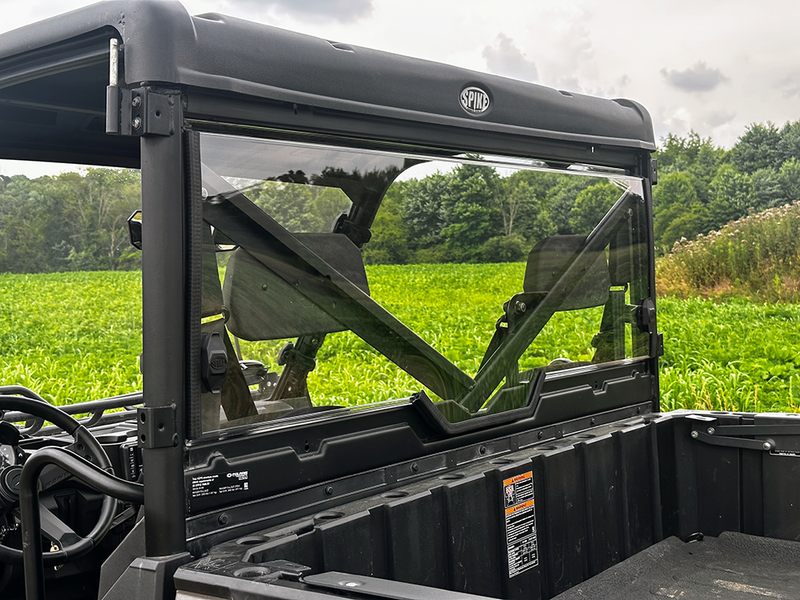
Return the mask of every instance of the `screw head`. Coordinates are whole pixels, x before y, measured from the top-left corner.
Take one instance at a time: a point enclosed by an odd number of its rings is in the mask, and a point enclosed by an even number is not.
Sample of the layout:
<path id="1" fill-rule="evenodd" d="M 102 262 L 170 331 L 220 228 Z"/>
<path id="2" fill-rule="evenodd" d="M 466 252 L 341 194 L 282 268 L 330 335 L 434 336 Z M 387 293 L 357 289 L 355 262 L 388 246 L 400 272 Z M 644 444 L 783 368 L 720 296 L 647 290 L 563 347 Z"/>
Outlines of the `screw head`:
<path id="1" fill-rule="evenodd" d="M 516 312 L 521 313 L 525 313 L 527 309 L 527 304 L 521 301 L 517 301 L 515 305 L 515 308 Z"/>
<path id="2" fill-rule="evenodd" d="M 540 440 L 544 437 L 544 433 L 541 431 L 539 431 L 537 436 Z"/>
<path id="3" fill-rule="evenodd" d="M 715 431 L 714 427 L 708 427 L 707 432 L 709 435 L 713 435 L 715 432 Z"/>
<path id="4" fill-rule="evenodd" d="M 142 100 L 141 96 L 134 96 L 131 101 L 132 107 L 137 108 L 141 106 L 142 102 Z"/>
<path id="5" fill-rule="evenodd" d="M 140 117 L 135 117 L 132 121 L 132 127 L 137 130 L 141 128 L 142 122 Z"/>
<path id="6" fill-rule="evenodd" d="M 762 447 L 763 447 L 764 450 L 767 451 L 771 450 L 772 446 L 773 445 L 769 442 L 764 442 Z"/>
<path id="7" fill-rule="evenodd" d="M 411 471 L 415 473 L 419 471 L 419 467 L 417 463 L 416 462 L 411 464 Z"/>
<path id="8" fill-rule="evenodd" d="M 690 435 L 691 435 L 691 437 L 696 439 L 698 437 L 699 433 L 697 431 L 693 430 Z"/>
<path id="9" fill-rule="evenodd" d="M 484 446 L 481 446 L 479 449 L 480 454 L 486 454 L 487 450 L 488 449 Z"/>
<path id="10" fill-rule="evenodd" d="M 223 513 L 218 516 L 218 520 L 217 518 L 219 524 L 224 526 L 225 525 L 229 522 L 229 518 L 227 514 Z"/>
<path id="11" fill-rule="evenodd" d="M 333 490 L 332 486 L 326 486 L 324 490 L 324 492 L 326 496 L 330 496 L 333 494 Z"/>

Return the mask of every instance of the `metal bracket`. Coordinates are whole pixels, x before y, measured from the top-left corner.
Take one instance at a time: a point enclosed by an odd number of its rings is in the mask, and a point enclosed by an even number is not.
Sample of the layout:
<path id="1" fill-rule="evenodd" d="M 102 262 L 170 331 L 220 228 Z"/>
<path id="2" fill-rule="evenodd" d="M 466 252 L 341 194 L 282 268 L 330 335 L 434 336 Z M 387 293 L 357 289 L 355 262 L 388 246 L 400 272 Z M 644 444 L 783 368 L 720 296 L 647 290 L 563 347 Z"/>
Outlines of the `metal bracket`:
<path id="1" fill-rule="evenodd" d="M 782 425 L 773 424 L 769 425 L 725 425 L 719 426 L 709 425 L 704 432 L 694 428 L 690 434 L 692 438 L 702 442 L 717 446 L 764 451 L 787 456 L 800 456 L 797 451 L 780 448 L 773 438 L 785 435 L 800 436 L 800 425 Z M 763 439 L 748 439 L 737 436 L 770 436 Z"/>
<path id="2" fill-rule="evenodd" d="M 140 448 L 152 449 L 157 448 L 177 447 L 178 441 L 176 411 L 175 403 L 164 407 L 141 407 L 137 409 L 138 439 Z"/>
<path id="3" fill-rule="evenodd" d="M 154 92 L 148 88 L 127 89 L 108 85 L 106 97 L 106 133 L 129 136 L 141 136 L 146 135 L 169 136 L 175 133 L 176 128 L 175 119 L 175 109 L 180 97 L 176 94 L 166 94 Z"/>

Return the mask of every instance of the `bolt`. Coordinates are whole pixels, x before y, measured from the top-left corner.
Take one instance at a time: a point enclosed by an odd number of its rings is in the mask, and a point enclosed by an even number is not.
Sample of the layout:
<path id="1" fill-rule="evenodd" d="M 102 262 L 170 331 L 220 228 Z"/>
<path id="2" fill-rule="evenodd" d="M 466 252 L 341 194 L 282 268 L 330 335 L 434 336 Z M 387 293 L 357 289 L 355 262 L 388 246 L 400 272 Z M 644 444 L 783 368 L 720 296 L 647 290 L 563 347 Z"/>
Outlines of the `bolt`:
<path id="1" fill-rule="evenodd" d="M 268 284 L 265 283 L 264 285 L 263 283 L 261 287 L 262 291 L 267 291 L 268 289 Z"/>
<path id="2" fill-rule="evenodd" d="M 763 447 L 764 450 L 767 451 L 771 450 L 772 446 L 773 445 L 769 442 L 764 442 L 762 447 Z"/>
<path id="3" fill-rule="evenodd" d="M 419 471 L 419 467 L 417 463 L 415 462 L 416 463 L 412 463 L 410 468 L 413 473 L 417 473 Z"/>
<path id="4" fill-rule="evenodd" d="M 486 454 L 487 450 L 485 446 L 481 446 L 479 449 L 480 454 Z"/>
<path id="5" fill-rule="evenodd" d="M 707 432 L 710 435 L 714 435 L 715 431 L 714 427 L 708 427 Z"/>
<path id="6" fill-rule="evenodd" d="M 141 96 L 134 96 L 132 99 L 131 103 L 133 108 L 138 108 L 142 105 L 142 100 Z"/>
<path id="7" fill-rule="evenodd" d="M 590 421 L 590 425 L 595 425 L 596 421 L 596 419 L 595 418 L 591 418 Z"/>
<path id="8" fill-rule="evenodd" d="M 326 486 L 324 490 L 324 492 L 326 496 L 330 496 L 333 494 L 333 490 L 332 486 Z"/>
<path id="9" fill-rule="evenodd" d="M 691 437 L 696 439 L 699 435 L 699 433 L 698 432 L 693 430 L 690 435 L 691 435 Z"/>
<path id="10" fill-rule="evenodd" d="M 229 521 L 228 515 L 225 513 L 223 513 L 219 515 L 217 520 L 219 525 L 226 525 Z"/>
<path id="11" fill-rule="evenodd" d="M 537 436 L 540 441 L 544 436 L 543 432 L 541 431 L 539 431 Z"/>
<path id="12" fill-rule="evenodd" d="M 142 122 L 140 117 L 135 117 L 132 121 L 132 127 L 137 130 L 141 128 L 141 126 Z"/>
<path id="13" fill-rule="evenodd" d="M 523 302 L 521 301 L 517 301 L 515 305 L 515 308 L 516 312 L 521 313 L 525 313 L 527 309 L 527 305 Z"/>

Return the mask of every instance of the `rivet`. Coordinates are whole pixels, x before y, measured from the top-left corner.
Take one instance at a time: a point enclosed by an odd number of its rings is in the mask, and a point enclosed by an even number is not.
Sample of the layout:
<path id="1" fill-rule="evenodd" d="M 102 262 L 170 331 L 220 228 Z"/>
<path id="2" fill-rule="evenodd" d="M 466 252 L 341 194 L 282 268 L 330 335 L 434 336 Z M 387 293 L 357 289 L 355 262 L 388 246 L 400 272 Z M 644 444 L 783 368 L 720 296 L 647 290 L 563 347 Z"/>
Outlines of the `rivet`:
<path id="1" fill-rule="evenodd" d="M 690 435 L 691 435 L 691 437 L 696 439 L 698 437 L 699 433 L 697 431 L 693 430 Z"/>
<path id="2" fill-rule="evenodd" d="M 714 435 L 715 431 L 714 427 L 708 427 L 707 432 L 710 435 Z"/>
<path id="3" fill-rule="evenodd" d="M 763 447 L 764 450 L 767 451 L 771 450 L 772 446 L 770 442 L 764 442 L 762 447 Z"/>

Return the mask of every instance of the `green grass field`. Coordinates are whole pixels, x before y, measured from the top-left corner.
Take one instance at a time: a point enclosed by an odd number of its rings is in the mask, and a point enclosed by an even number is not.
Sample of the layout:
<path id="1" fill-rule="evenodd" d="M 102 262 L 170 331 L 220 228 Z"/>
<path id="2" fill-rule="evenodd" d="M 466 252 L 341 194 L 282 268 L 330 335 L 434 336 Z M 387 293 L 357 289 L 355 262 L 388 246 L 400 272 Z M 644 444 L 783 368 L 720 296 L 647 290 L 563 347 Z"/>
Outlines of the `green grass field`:
<path id="1" fill-rule="evenodd" d="M 59 405 L 141 390 L 138 356 L 141 351 L 140 274 L 135 272 L 98 272 L 33 275 L 0 275 L 0 385 L 18 384 L 28 386 Z M 691 408 L 746 411 L 800 411 L 800 305 L 755 303 L 738 299 L 715 303 L 707 300 L 664 298 L 659 300 L 659 328 L 665 335 L 665 355 L 661 362 L 662 409 Z M 368 267 L 372 295 L 466 372 L 475 373 L 499 313 L 498 298 L 509 298 L 523 277 L 523 264 L 503 265 L 429 265 Z M 337 404 L 359 404 L 402 397 L 420 386 L 351 333 L 331 334 L 319 354 L 319 365 L 308 381 L 313 395 Z M 559 322 L 549 325 L 522 363 L 523 368 L 562 354 L 581 359 L 590 359 L 591 323 L 598 316 L 586 311 L 579 314 L 559 313 Z M 273 359 L 280 342 L 242 343 L 245 358 Z"/>

